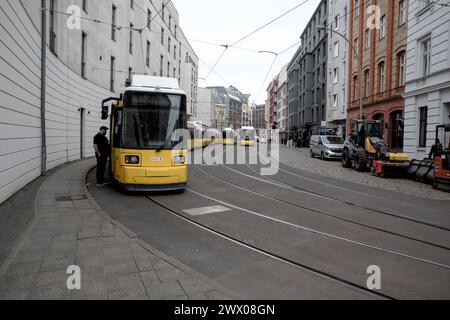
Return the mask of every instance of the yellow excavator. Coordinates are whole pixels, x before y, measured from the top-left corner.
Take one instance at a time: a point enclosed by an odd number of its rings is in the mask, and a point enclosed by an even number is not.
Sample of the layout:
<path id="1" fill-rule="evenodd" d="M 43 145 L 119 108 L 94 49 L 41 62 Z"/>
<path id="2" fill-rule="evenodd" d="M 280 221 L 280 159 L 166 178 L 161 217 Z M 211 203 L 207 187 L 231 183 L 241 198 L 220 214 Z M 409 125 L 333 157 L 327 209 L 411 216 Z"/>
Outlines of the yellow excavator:
<path id="1" fill-rule="evenodd" d="M 409 159 L 407 155 L 403 153 L 399 153 L 389 152 L 389 148 L 383 140 L 383 122 L 374 120 L 354 120 L 352 123 L 352 133 L 344 143 L 342 158 L 342 166 L 348 168 L 354 167 L 358 171 L 362 172 L 370 169 L 374 175 L 382 177 L 401 177 L 405 176 L 409 165 Z"/>

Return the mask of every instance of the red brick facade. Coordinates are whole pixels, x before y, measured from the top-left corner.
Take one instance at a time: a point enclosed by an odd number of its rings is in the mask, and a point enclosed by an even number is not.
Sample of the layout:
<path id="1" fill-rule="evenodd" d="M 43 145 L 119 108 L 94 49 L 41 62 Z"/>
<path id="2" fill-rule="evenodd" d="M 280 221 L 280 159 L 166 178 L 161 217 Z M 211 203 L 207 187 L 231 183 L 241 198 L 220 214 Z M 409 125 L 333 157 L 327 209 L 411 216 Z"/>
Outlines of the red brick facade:
<path id="1" fill-rule="evenodd" d="M 354 45 L 357 37 L 357 49 L 363 69 L 363 85 L 361 89 L 364 99 L 363 117 L 370 119 L 384 120 L 385 124 L 384 139 L 392 149 L 403 149 L 403 122 L 404 100 L 402 96 L 404 89 L 405 58 L 407 42 L 407 22 L 401 23 L 400 16 L 400 0 L 372 0 L 372 5 L 379 7 L 381 12 L 381 28 L 368 28 L 367 21 L 371 19 L 368 12 L 367 1 L 359 0 L 357 6 L 354 0 L 350 0 L 350 26 L 349 39 Z M 357 60 L 349 49 L 350 58 L 349 62 L 348 93 L 348 132 L 351 132 L 350 124 L 352 120 L 360 118 L 359 101 L 359 66 Z M 370 34 L 370 42 L 366 41 L 366 29 Z M 355 79 L 358 85 L 355 93 Z"/>

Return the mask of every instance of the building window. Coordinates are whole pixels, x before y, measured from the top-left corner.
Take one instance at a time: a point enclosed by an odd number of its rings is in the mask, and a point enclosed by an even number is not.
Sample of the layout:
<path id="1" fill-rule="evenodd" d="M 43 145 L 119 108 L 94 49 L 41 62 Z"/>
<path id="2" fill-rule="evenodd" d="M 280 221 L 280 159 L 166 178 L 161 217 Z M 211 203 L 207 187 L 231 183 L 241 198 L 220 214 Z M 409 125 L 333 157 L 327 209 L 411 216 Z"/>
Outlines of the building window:
<path id="1" fill-rule="evenodd" d="M 385 38 L 386 34 L 386 15 L 382 16 L 380 20 L 380 25 L 379 38 L 381 41 L 381 39 Z"/>
<path id="2" fill-rule="evenodd" d="M 115 57 L 111 56 L 110 74 L 110 91 L 114 92 L 115 90 Z"/>
<path id="3" fill-rule="evenodd" d="M 406 56 L 405 52 L 403 52 L 399 54 L 398 59 L 399 70 L 398 71 L 398 85 L 400 86 L 404 86 L 406 82 Z"/>
<path id="4" fill-rule="evenodd" d="M 407 11 L 406 0 L 400 0 L 399 3 L 399 26 L 401 26 L 406 22 L 407 18 Z M 427 1 L 422 1 L 425 2 Z"/>
<path id="5" fill-rule="evenodd" d="M 116 41 L 116 24 L 117 12 L 117 8 L 114 4 L 112 7 L 112 12 L 111 35 L 111 39 L 114 41 Z"/>
<path id="6" fill-rule="evenodd" d="M 147 42 L 146 51 L 146 66 L 149 67 L 150 67 L 150 58 L 151 48 L 151 44 L 148 40 Z"/>
<path id="7" fill-rule="evenodd" d="M 151 29 L 152 14 L 150 10 L 148 10 L 147 15 L 147 27 L 150 31 Z"/>
<path id="8" fill-rule="evenodd" d="M 336 110 L 338 109 L 338 100 L 339 102 L 338 94 L 334 94 L 333 97 L 333 109 Z"/>
<path id="9" fill-rule="evenodd" d="M 340 16 L 338 15 L 335 16 L 334 24 L 334 28 L 335 30 L 339 30 L 339 26 Z"/>
<path id="10" fill-rule="evenodd" d="M 359 17 L 359 13 L 360 15 L 359 10 L 360 12 L 359 0 L 355 0 L 354 2 L 355 10 L 355 17 Z"/>
<path id="11" fill-rule="evenodd" d="M 129 53 L 132 54 L 133 54 L 133 25 L 131 22 L 130 24 L 129 41 Z"/>
<path id="12" fill-rule="evenodd" d="M 81 76 L 84 78 L 86 78 L 86 58 L 87 34 L 83 32 L 82 33 L 82 37 L 81 46 L 82 44 L 81 51 Z"/>
<path id="13" fill-rule="evenodd" d="M 358 98 L 358 78 L 356 75 L 353 79 L 353 99 L 355 102 Z"/>
<path id="14" fill-rule="evenodd" d="M 381 93 L 385 91 L 385 63 L 383 62 L 381 62 L 378 67 L 379 74 L 378 89 L 379 87 L 378 93 Z"/>
<path id="15" fill-rule="evenodd" d="M 130 67 L 129 66 L 128 73 L 128 79 L 130 79 L 131 81 L 133 73 L 133 69 Z"/>
<path id="16" fill-rule="evenodd" d="M 367 69 L 364 73 L 365 86 L 364 91 L 364 97 L 369 97 L 370 93 L 370 71 L 368 70 Z"/>
<path id="17" fill-rule="evenodd" d="M 168 62 L 167 65 L 167 77 L 170 77 L 170 62 Z"/>
<path id="18" fill-rule="evenodd" d="M 334 45 L 333 50 L 334 56 L 335 58 L 339 56 L 339 42 L 336 42 Z"/>
<path id="19" fill-rule="evenodd" d="M 335 85 L 338 81 L 339 79 L 339 70 L 338 68 L 334 68 L 333 73 L 333 77 Z"/>
<path id="20" fill-rule="evenodd" d="M 370 29 L 366 29 L 365 34 L 365 48 L 366 50 L 370 48 L 370 35 L 371 31 Z"/>
<path id="21" fill-rule="evenodd" d="M 428 111 L 428 107 L 423 107 L 419 108 L 419 147 L 426 147 L 427 137 L 427 123 Z"/>
<path id="22" fill-rule="evenodd" d="M 161 44 L 164 45 L 164 28 L 161 28 Z"/>
<path id="23" fill-rule="evenodd" d="M 356 52 L 358 52 L 359 48 L 359 42 L 358 38 L 355 38 L 354 41 L 354 46 L 353 44 L 354 50 L 354 58 L 356 58 Z"/>
<path id="24" fill-rule="evenodd" d="M 56 29 L 57 23 L 56 18 L 56 14 L 55 14 L 57 10 L 56 4 L 56 0 L 50 0 L 50 8 L 49 15 L 50 13 L 49 30 L 49 38 L 50 36 L 49 43 L 50 49 L 55 55 L 56 53 Z"/>
<path id="25" fill-rule="evenodd" d="M 430 73 L 431 57 L 431 40 L 432 39 L 428 38 L 421 42 L 422 58 L 422 76 L 426 76 Z"/>
<path id="26" fill-rule="evenodd" d="M 163 2 L 161 10 L 161 16 L 163 21 L 165 21 L 165 5 Z"/>
<path id="27" fill-rule="evenodd" d="M 164 58 L 162 54 L 160 57 L 160 77 L 163 77 L 163 70 Z"/>
<path id="28" fill-rule="evenodd" d="M 168 40 L 168 51 L 170 54 L 171 50 L 171 39 L 169 35 Z"/>

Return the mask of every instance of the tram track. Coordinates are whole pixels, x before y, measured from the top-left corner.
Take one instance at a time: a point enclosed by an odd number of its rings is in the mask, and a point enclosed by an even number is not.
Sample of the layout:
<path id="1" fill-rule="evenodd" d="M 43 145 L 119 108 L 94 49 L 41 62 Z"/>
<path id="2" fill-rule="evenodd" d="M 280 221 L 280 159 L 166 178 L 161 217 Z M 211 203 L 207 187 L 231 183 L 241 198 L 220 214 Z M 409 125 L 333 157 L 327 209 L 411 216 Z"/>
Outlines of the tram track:
<path id="1" fill-rule="evenodd" d="M 378 298 L 390 300 L 396 300 L 396 298 L 378 291 L 371 290 L 365 287 L 343 278 L 320 270 L 307 265 L 276 254 L 265 249 L 244 241 L 219 230 L 210 227 L 203 223 L 199 222 L 180 213 L 151 196 L 146 196 L 146 198 L 154 204 L 158 206 L 180 219 L 205 231 L 213 234 L 221 238 L 265 256 L 303 271 L 311 273 L 319 277 L 354 289 L 358 291 L 366 293 Z M 200 194 L 190 189 L 187 189 L 188 192 L 199 195 Z"/>
<path id="2" fill-rule="evenodd" d="M 450 231 L 450 228 L 437 224 L 399 214 L 376 209 L 368 206 L 359 205 L 355 203 L 346 201 L 335 197 L 328 196 L 299 187 L 293 184 L 282 181 L 272 178 L 265 177 L 264 179 L 253 176 L 232 168 L 224 164 L 223 167 L 230 171 L 244 176 L 257 181 L 273 185 L 278 187 L 297 192 L 314 196 L 320 198 L 338 202 L 347 205 L 371 211 L 381 214 L 402 219 L 446 231 Z M 248 165 L 246 165 L 253 173 L 260 174 Z"/>
<path id="3" fill-rule="evenodd" d="M 214 178 L 239 189 L 283 204 L 316 213 L 336 220 L 341 221 L 372 230 L 399 237 L 409 240 L 414 241 L 442 249 L 446 250 L 450 250 L 450 247 L 441 245 L 439 244 L 408 236 L 398 233 L 375 227 L 362 223 L 340 217 L 324 212 L 319 210 L 304 206 L 285 200 L 280 199 L 266 194 L 249 189 L 231 182 L 203 169 L 198 165 L 196 165 L 197 169 Z"/>

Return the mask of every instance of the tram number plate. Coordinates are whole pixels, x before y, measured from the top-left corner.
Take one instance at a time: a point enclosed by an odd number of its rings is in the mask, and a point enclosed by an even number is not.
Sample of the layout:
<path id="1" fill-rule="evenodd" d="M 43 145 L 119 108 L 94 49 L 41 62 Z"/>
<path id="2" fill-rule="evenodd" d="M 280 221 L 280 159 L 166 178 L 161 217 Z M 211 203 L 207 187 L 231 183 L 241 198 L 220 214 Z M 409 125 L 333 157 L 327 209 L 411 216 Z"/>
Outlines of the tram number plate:
<path id="1" fill-rule="evenodd" d="M 151 160 L 153 162 L 161 162 L 165 159 L 162 157 L 152 157 Z"/>

